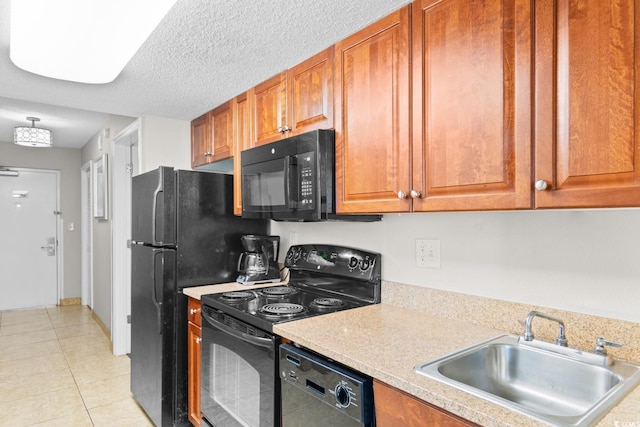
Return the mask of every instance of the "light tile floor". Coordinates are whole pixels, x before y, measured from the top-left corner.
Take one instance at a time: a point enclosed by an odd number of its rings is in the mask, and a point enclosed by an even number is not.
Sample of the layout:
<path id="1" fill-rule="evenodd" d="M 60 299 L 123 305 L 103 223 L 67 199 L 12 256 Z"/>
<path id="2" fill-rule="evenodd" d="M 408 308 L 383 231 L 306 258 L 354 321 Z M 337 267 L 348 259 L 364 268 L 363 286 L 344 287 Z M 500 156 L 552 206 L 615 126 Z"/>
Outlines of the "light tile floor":
<path id="1" fill-rule="evenodd" d="M 0 311 L 0 427 L 41 426 L 53 427 L 116 426 L 144 427 L 153 425 L 130 394 L 130 362 L 128 356 L 114 356 L 111 352 L 109 339 L 92 318 L 90 308 L 77 305 L 28 310 Z"/>

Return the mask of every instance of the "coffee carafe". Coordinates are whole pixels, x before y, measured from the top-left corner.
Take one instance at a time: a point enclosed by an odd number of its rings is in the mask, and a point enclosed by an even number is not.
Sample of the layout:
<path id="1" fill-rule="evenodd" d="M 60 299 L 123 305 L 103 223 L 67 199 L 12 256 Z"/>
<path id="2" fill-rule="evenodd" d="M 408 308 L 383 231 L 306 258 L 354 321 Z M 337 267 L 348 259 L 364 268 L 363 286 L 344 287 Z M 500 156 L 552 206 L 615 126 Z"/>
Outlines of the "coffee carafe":
<path id="1" fill-rule="evenodd" d="M 238 261 L 237 269 L 239 274 L 237 281 L 242 284 L 276 283 L 281 281 L 278 260 L 280 236 L 244 235 L 240 238 L 245 251 L 240 254 Z"/>

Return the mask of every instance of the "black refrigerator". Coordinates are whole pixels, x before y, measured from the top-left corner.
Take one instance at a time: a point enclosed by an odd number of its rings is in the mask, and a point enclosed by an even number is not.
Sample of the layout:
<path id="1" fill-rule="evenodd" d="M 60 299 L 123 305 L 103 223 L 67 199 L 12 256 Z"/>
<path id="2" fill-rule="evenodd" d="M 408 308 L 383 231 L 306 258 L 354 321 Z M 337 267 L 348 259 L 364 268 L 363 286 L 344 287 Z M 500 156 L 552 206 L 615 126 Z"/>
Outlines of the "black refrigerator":
<path id="1" fill-rule="evenodd" d="M 131 390 L 136 400 L 158 427 L 189 426 L 187 406 L 187 298 L 181 291 L 186 287 L 236 281 L 237 260 L 242 250 L 240 238 L 243 234 L 269 234 L 269 223 L 264 220 L 247 220 L 233 215 L 233 176 L 206 172 L 178 170 L 168 167 L 163 167 L 132 178 L 131 354 Z"/>

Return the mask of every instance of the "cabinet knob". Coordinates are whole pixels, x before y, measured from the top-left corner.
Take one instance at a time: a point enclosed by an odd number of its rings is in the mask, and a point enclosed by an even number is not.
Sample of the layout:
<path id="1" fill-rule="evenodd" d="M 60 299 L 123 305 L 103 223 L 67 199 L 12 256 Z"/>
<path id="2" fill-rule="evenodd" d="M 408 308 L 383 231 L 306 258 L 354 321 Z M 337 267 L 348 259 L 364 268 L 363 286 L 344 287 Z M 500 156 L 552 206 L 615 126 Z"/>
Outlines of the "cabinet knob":
<path id="1" fill-rule="evenodd" d="M 398 191 L 397 195 L 398 199 L 405 199 L 407 198 L 407 194 L 403 191 L 402 190 Z"/>
<path id="2" fill-rule="evenodd" d="M 204 156 L 211 156 L 212 154 L 212 152 L 208 151 L 206 152 L 204 152 Z"/>
<path id="3" fill-rule="evenodd" d="M 416 190 L 411 190 L 410 192 L 410 196 L 412 199 L 421 198 L 421 192 L 420 192 Z"/>
<path id="4" fill-rule="evenodd" d="M 290 126 L 286 125 L 285 125 L 283 129 L 285 133 L 286 132 L 290 131 L 293 129 Z"/>
<path id="5" fill-rule="evenodd" d="M 202 338 L 200 337 L 196 337 L 195 340 L 196 343 L 199 344 L 202 342 Z"/>
<path id="6" fill-rule="evenodd" d="M 539 191 L 543 191 L 547 189 L 548 189 L 548 183 L 544 180 L 539 180 L 535 182 L 535 189 Z"/>
<path id="7" fill-rule="evenodd" d="M 284 131 L 285 131 L 283 127 L 281 127 L 281 126 L 277 128 L 277 131 L 280 133 L 284 133 Z"/>
<path id="8" fill-rule="evenodd" d="M 201 310 L 197 309 L 192 308 L 193 309 L 190 309 L 189 313 L 192 315 L 198 314 L 197 313 Z"/>

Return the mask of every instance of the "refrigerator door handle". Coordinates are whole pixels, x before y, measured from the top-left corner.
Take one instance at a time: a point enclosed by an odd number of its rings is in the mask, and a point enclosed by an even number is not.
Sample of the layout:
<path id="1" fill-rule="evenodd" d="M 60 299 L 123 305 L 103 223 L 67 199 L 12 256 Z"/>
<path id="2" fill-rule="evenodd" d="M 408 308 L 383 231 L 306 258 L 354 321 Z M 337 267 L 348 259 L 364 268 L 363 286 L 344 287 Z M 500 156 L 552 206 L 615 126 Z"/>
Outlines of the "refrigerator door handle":
<path id="1" fill-rule="evenodd" d="M 157 315 L 157 319 L 159 334 L 162 335 L 162 301 L 158 299 L 158 283 L 156 275 L 156 262 L 158 255 L 163 255 L 163 250 L 153 249 L 153 258 L 152 279 L 153 283 L 152 292 L 152 300 L 156 308 Z M 161 286 L 160 293 L 162 293 L 162 283 L 160 283 Z M 162 259 L 163 263 L 164 261 L 163 257 Z"/>
<path id="2" fill-rule="evenodd" d="M 157 206 L 158 200 L 158 195 L 163 192 L 163 177 L 161 172 L 157 188 L 154 190 L 153 195 L 152 218 L 152 243 L 155 245 L 161 245 L 162 243 L 157 240 L 156 235 Z"/>

